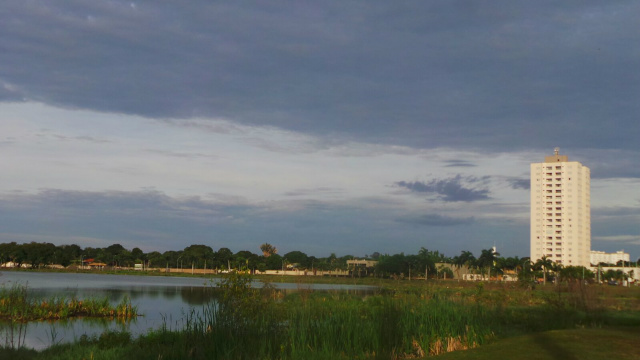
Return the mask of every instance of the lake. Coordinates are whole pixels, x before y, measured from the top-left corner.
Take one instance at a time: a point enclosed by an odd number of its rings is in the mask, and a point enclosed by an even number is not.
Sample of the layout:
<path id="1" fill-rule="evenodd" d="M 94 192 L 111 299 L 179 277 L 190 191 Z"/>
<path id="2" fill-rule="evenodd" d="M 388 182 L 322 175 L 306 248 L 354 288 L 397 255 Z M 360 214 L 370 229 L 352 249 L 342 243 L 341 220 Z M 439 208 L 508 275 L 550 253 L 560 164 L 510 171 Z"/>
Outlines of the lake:
<path id="1" fill-rule="evenodd" d="M 27 285 L 30 296 L 45 297 L 60 295 L 76 296 L 81 299 L 92 297 L 101 299 L 107 297 L 112 304 L 119 304 L 127 295 L 142 316 L 130 322 L 118 322 L 113 320 L 84 318 L 59 321 L 28 322 L 24 342 L 25 346 L 37 349 L 42 349 L 59 342 L 72 342 L 84 335 L 92 336 L 100 334 L 107 330 L 125 330 L 135 336 L 163 326 L 173 329 L 181 329 L 186 315 L 192 311 L 200 312 L 202 308 L 214 300 L 216 295 L 213 288 L 220 279 L 214 278 L 120 275 L 76 273 L 57 273 L 0 271 L 0 286 L 10 287 L 14 284 Z M 272 283 L 276 288 L 288 292 L 293 292 L 301 289 L 319 291 L 337 291 L 355 293 L 363 296 L 374 293 L 377 288 L 369 286 L 333 284 Z M 7 323 L 0 322 L 0 340 L 4 343 L 11 332 Z M 254 281 L 254 286 L 261 286 L 260 281 Z"/>

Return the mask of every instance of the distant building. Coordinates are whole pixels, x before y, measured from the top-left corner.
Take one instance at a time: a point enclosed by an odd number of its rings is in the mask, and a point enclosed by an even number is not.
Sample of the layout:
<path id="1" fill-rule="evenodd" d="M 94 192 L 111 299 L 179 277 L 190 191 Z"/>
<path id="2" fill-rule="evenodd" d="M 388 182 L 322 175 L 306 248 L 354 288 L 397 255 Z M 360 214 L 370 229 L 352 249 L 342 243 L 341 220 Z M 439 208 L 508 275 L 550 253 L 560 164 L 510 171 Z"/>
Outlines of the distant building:
<path id="1" fill-rule="evenodd" d="M 596 251 L 592 250 L 590 253 L 590 262 L 594 267 L 601 263 L 608 264 L 616 264 L 620 261 L 630 262 L 630 255 L 622 251 L 618 251 L 614 253 L 606 253 L 602 251 Z"/>
<path id="2" fill-rule="evenodd" d="M 560 155 L 557 147 L 553 156 L 545 156 L 545 162 L 531 164 L 531 177 L 530 252 L 531 260 L 535 261 L 545 256 L 554 262 L 567 266 L 590 266 L 591 229 L 590 208 L 590 169 L 578 162 L 570 162 L 567 155 Z"/>
<path id="3" fill-rule="evenodd" d="M 369 268 L 375 267 L 377 265 L 378 261 L 372 260 L 362 260 L 354 259 L 352 260 L 347 260 L 347 265 L 350 266 L 363 266 Z"/>
<path id="4" fill-rule="evenodd" d="M 360 276 L 364 275 L 368 275 L 378 263 L 379 262 L 374 260 L 356 259 L 351 260 L 347 260 L 347 264 L 351 275 L 356 275 Z"/>

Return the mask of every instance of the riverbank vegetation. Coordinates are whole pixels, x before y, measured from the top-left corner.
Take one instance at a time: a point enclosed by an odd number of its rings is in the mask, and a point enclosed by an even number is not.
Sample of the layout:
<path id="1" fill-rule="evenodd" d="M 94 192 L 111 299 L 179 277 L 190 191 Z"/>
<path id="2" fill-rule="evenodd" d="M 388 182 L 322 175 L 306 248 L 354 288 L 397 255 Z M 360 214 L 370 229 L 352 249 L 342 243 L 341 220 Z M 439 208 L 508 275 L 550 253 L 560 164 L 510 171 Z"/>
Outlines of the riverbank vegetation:
<path id="1" fill-rule="evenodd" d="M 19 341 L 0 349 L 0 358 L 49 359 L 321 359 L 400 359 L 421 358 L 461 350 L 473 349 L 505 339 L 521 338 L 524 347 L 533 342 L 550 342 L 542 334 L 557 330 L 562 334 L 591 330 L 637 333 L 640 326 L 640 288 L 594 285 L 595 274 L 584 267 L 561 267 L 545 258 L 533 264 L 526 258 L 504 258 L 492 250 L 483 250 L 477 259 L 468 250 L 453 258 L 423 248 L 415 255 L 375 253 L 366 257 L 377 261 L 374 268 L 348 272 L 348 277 L 305 276 L 285 277 L 278 275 L 250 277 L 249 273 L 264 269 L 280 269 L 345 270 L 352 256 L 317 258 L 295 251 L 280 256 L 274 246 L 261 246 L 262 256 L 243 250 L 235 254 L 225 248 L 215 251 L 204 245 L 192 245 L 181 251 L 143 253 L 140 249 L 128 250 L 117 244 L 104 249 L 82 248 L 66 244 L 63 252 L 51 244 L 13 244 L 0 244 L 0 259 L 16 265 L 30 264 L 27 271 L 51 270 L 52 264 L 63 256 L 66 266 L 56 271 L 87 271 L 89 260 L 105 264 L 100 273 L 160 274 L 152 268 L 215 268 L 227 273 L 218 284 L 219 298 L 203 308 L 186 314 L 179 329 L 168 324 L 136 338 L 125 332 L 109 332 L 93 337 L 83 336 L 68 344 L 56 344 L 40 352 L 21 348 Z M 313 292 L 305 284 L 320 283 L 371 285 L 380 289 L 373 295 L 362 296 L 341 292 Z M 287 295 L 268 285 L 269 281 L 298 282 L 298 291 Z M 472 282 L 450 280 L 463 266 L 486 281 Z M 55 315 L 63 311 L 47 310 L 56 298 L 21 307 L 41 307 Z M 262 288 L 250 287 L 253 278 L 268 284 Z M 508 274 L 515 274 L 509 282 L 491 281 Z M 616 352 L 618 359 L 635 359 Z M 584 354 L 574 353 L 569 358 L 585 358 Z M 141 264 L 135 271 L 130 265 Z M 160 272 L 167 277 L 175 273 Z"/>
<path id="2" fill-rule="evenodd" d="M 69 319 L 75 317 L 102 317 L 127 320 L 138 316 L 136 307 L 132 305 L 130 299 L 125 297 L 119 304 L 112 306 L 107 298 L 100 299 L 96 298 L 80 299 L 67 296 L 53 296 L 46 298 L 39 298 L 31 295 L 26 285 L 14 284 L 13 286 L 0 288 L 0 321 L 5 320 L 22 323 L 30 321 L 55 320 Z"/>
<path id="3" fill-rule="evenodd" d="M 586 284 L 579 282 L 540 286 L 536 289 L 516 284 L 439 281 L 417 282 L 387 280 L 378 293 L 363 298 L 342 292 L 314 292 L 301 286 L 298 292 L 285 296 L 268 284 L 262 288 L 250 287 L 252 278 L 243 274 L 230 274 L 219 284 L 219 300 L 185 316 L 183 328 L 173 329 L 168 325 L 134 339 L 130 334 L 122 332 L 108 332 L 96 337 L 82 337 L 72 344 L 58 344 L 40 352 L 23 349 L 4 349 L 4 354 L 12 358 L 37 359 L 326 359 L 404 359 L 428 357 L 458 350 L 473 349 L 508 338 L 522 339 L 524 345 L 535 339 L 553 348 L 553 339 L 546 339 L 549 330 L 586 331 L 590 329 L 637 334 L 640 327 L 640 292 L 636 288 L 626 289 Z M 519 358 L 526 359 L 527 353 L 521 353 Z M 573 353 L 573 358 L 586 358 Z M 620 355 L 619 359 L 633 359 Z"/>

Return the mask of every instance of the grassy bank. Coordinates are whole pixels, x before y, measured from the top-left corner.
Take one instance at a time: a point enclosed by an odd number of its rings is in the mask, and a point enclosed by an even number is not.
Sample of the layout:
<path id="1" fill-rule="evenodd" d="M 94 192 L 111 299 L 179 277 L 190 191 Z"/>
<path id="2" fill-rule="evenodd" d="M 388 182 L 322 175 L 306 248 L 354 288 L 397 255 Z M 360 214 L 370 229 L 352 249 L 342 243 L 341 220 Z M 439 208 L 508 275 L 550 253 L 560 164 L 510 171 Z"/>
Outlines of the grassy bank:
<path id="1" fill-rule="evenodd" d="M 453 283 L 389 283 L 377 294 L 363 298 L 343 293 L 314 292 L 301 287 L 297 293 L 285 297 L 268 285 L 261 289 L 250 288 L 251 278 L 233 274 L 220 284 L 221 296 L 219 302 L 187 315 L 184 329 L 161 328 L 134 339 L 127 333 L 106 333 L 96 337 L 82 337 L 76 343 L 55 345 L 41 352 L 4 349 L 0 357 L 32 359 L 326 359 L 404 359 L 432 356 L 458 350 L 476 349 L 448 355 L 487 351 L 504 341 L 520 342 L 523 349 L 544 343 L 561 354 L 573 351 L 553 342 L 563 336 L 579 336 L 574 331 L 607 331 L 613 327 L 624 334 L 637 334 L 640 324 L 640 295 L 633 289 L 626 293 L 604 287 L 562 286 L 533 290 L 496 284 L 466 284 L 458 286 Z M 534 357 L 542 351 L 516 352 L 520 359 L 536 358 L 545 359 L 555 357 Z M 617 359 L 631 359 L 620 355 Z M 621 311 L 612 308 L 622 306 Z"/>
<path id="2" fill-rule="evenodd" d="M 640 338 L 640 327 L 609 327 L 607 328 L 584 328 L 564 330 L 555 330 L 518 336 L 502 339 L 493 343 L 472 350 L 449 353 L 437 358 L 443 360 L 484 360 L 507 359 L 544 360 L 608 360 L 612 359 L 623 360 L 640 359 L 640 348 L 637 343 Z"/>
<path id="3" fill-rule="evenodd" d="M 5 349 L 0 351 L 0 358 L 51 359 L 183 359 L 326 359 L 392 359 L 415 358 L 480 347 L 520 335 L 523 341 L 533 341 L 549 331 L 568 329 L 606 329 L 624 324 L 631 334 L 640 327 L 640 289 L 584 285 L 579 283 L 541 286 L 534 289 L 514 283 L 473 283 L 450 281 L 420 281 L 338 278 L 314 278 L 340 283 L 378 286 L 380 290 L 375 295 L 364 298 L 343 293 L 312 292 L 305 286 L 307 279 L 266 277 L 262 280 L 299 282 L 299 292 L 285 297 L 267 284 L 262 290 L 249 287 L 252 278 L 240 275 L 232 275 L 222 280 L 220 302 L 187 315 L 184 329 L 163 328 L 134 339 L 127 333 L 108 333 L 95 337 L 83 337 L 74 343 L 53 346 L 41 352 Z M 34 306 L 44 308 L 57 301 L 49 299 L 22 308 Z"/>

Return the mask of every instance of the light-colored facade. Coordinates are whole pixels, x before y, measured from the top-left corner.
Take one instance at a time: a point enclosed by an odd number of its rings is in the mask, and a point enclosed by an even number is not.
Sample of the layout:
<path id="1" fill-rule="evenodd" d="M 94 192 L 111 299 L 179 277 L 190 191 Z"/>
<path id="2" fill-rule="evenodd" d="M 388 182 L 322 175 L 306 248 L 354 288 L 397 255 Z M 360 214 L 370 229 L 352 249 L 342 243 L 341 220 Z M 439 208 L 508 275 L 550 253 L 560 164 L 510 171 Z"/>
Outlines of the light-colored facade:
<path id="1" fill-rule="evenodd" d="M 601 263 L 608 264 L 616 264 L 620 261 L 630 262 L 630 255 L 622 251 L 618 251 L 614 253 L 606 253 L 602 251 L 593 251 L 593 249 L 590 253 L 590 263 L 595 266 Z"/>
<path id="2" fill-rule="evenodd" d="M 530 255 L 533 262 L 545 256 L 556 263 L 566 266 L 590 266 L 591 229 L 590 208 L 590 169 L 578 162 L 570 162 L 567 155 L 559 155 L 557 147 L 554 155 L 545 157 L 544 163 L 531 163 L 531 201 L 530 234 Z"/>

